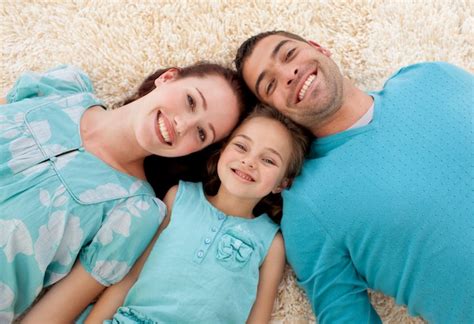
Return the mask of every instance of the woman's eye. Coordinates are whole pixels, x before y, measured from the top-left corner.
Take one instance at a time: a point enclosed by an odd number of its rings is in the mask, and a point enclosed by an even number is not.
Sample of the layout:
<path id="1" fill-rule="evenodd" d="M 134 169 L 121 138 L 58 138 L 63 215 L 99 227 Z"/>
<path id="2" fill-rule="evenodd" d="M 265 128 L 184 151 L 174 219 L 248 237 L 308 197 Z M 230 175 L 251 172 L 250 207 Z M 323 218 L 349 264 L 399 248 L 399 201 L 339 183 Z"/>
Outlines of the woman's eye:
<path id="1" fill-rule="evenodd" d="M 191 109 L 193 112 L 195 108 L 195 101 L 193 97 L 189 95 L 187 95 L 187 99 L 188 105 Z"/>
<path id="2" fill-rule="evenodd" d="M 287 53 L 285 57 L 285 61 L 288 61 L 291 57 L 295 51 L 295 48 L 294 48 L 289 51 Z"/>
<path id="3" fill-rule="evenodd" d="M 206 138 L 206 134 L 205 130 L 199 127 L 198 128 L 198 135 L 201 142 L 205 142 Z"/>

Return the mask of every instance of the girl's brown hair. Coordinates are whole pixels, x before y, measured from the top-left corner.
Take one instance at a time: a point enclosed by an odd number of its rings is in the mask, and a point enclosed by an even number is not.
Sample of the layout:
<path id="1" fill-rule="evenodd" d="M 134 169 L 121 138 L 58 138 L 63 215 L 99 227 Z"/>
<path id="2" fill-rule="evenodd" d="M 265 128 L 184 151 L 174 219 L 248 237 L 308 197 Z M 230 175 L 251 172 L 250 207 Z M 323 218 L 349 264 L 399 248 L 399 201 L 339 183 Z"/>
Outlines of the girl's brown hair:
<path id="1" fill-rule="evenodd" d="M 289 180 L 287 188 L 291 186 L 292 181 L 300 172 L 312 138 L 312 136 L 308 130 L 300 126 L 292 121 L 277 110 L 263 104 L 259 104 L 255 108 L 242 122 L 241 125 L 254 118 L 261 117 L 273 119 L 281 123 L 288 131 L 291 136 L 291 142 L 292 154 L 286 172 L 285 177 Z M 266 212 L 276 223 L 279 223 L 282 215 L 282 198 L 280 193 L 275 194 L 271 193 L 259 202 L 254 209 L 254 214 L 259 215 Z M 214 153 L 209 160 L 207 167 L 208 175 L 204 187 L 207 195 L 216 195 L 221 183 L 217 173 L 217 166 L 220 154 L 233 137 L 233 133 L 225 143 L 220 150 Z"/>
<path id="2" fill-rule="evenodd" d="M 181 157 L 168 158 L 154 155 L 147 157 L 144 162 L 145 173 L 147 180 L 153 188 L 158 198 L 163 198 L 170 187 L 178 183 L 179 180 L 192 181 L 202 181 L 205 174 L 207 161 L 211 155 L 220 145 L 215 143 L 200 151 Z M 245 86 L 242 80 L 238 78 L 236 72 L 230 69 L 217 64 L 206 62 L 199 62 L 189 66 L 178 68 L 177 78 L 195 77 L 202 78 L 212 75 L 222 77 L 229 85 L 236 96 L 241 116 L 244 114 L 249 101 L 253 99 Z M 144 80 L 135 93 L 121 102 L 120 105 L 124 105 L 136 100 L 148 94 L 156 88 L 155 80 L 170 68 L 160 69 L 151 74 Z M 225 109 L 227 103 L 223 102 L 221 107 Z"/>

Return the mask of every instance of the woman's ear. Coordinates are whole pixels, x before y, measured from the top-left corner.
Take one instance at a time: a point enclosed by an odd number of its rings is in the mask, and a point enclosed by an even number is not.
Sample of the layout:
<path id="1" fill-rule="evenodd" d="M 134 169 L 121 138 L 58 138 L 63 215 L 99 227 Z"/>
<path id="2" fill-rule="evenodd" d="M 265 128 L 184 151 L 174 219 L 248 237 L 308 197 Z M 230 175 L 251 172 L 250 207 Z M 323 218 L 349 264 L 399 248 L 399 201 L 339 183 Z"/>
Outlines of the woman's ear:
<path id="1" fill-rule="evenodd" d="M 157 87 L 161 84 L 174 80 L 178 76 L 179 70 L 178 68 L 170 68 L 159 76 L 156 80 L 155 78 L 155 86 L 157 86 Z"/>
<path id="2" fill-rule="evenodd" d="M 290 182 L 288 178 L 284 178 L 280 184 L 275 188 L 272 191 L 273 194 L 276 194 L 281 192 L 286 188 L 288 187 L 289 183 Z"/>

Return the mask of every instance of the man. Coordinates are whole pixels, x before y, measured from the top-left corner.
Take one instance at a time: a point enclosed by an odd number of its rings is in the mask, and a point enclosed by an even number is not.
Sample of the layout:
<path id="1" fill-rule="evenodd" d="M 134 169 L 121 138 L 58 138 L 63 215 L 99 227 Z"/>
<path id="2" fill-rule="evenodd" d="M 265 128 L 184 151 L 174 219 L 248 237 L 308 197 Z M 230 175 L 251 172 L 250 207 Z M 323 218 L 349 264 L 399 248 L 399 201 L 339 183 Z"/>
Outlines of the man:
<path id="1" fill-rule="evenodd" d="M 245 41 L 239 49 L 235 61 L 238 70 L 251 90 L 259 100 L 276 108 L 311 131 L 316 137 L 301 175 L 284 195 L 284 216 L 281 224 L 289 262 L 294 269 L 300 285 L 305 289 L 320 323 L 378 323 L 380 319 L 368 301 L 367 287 L 395 298 L 397 303 L 407 305 L 410 314 L 421 316 L 430 323 L 474 323 L 474 228 L 472 119 L 474 90 L 474 79 L 471 74 L 447 63 L 428 63 L 412 65 L 400 70 L 387 81 L 382 91 L 365 93 L 341 75 L 328 50 L 313 42 L 287 32 L 277 31 L 259 34 Z"/>

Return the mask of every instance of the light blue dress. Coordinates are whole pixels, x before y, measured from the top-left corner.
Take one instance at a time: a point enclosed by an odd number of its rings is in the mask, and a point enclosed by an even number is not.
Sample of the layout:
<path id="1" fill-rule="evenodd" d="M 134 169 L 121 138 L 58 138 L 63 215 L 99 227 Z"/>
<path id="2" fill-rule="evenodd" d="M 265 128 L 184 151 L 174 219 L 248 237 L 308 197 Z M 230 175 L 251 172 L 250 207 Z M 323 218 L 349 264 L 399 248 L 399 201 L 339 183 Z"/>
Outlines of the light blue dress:
<path id="1" fill-rule="evenodd" d="M 266 214 L 250 219 L 226 215 L 209 203 L 204 194 L 201 183 L 180 182 L 177 194 L 173 205 L 170 223 L 157 240 L 141 272 L 139 278 L 126 297 L 124 304 L 110 322 L 121 323 L 245 323 L 255 300 L 259 278 L 259 269 L 279 228 Z"/>
<path id="2" fill-rule="evenodd" d="M 103 104 L 94 96 L 91 82 L 83 72 L 73 66 L 61 66 L 44 74 L 26 73 L 17 82 L 7 96 L 7 104 L 0 107 L 0 323 L 7 323 L 28 308 L 43 288 L 56 282 L 68 274 L 78 256 L 83 267 L 101 284 L 107 286 L 117 282 L 126 274 L 150 241 L 165 214 L 165 206 L 156 196 L 148 183 L 114 169 L 83 149 L 80 134 L 80 118 L 89 107 Z"/>

